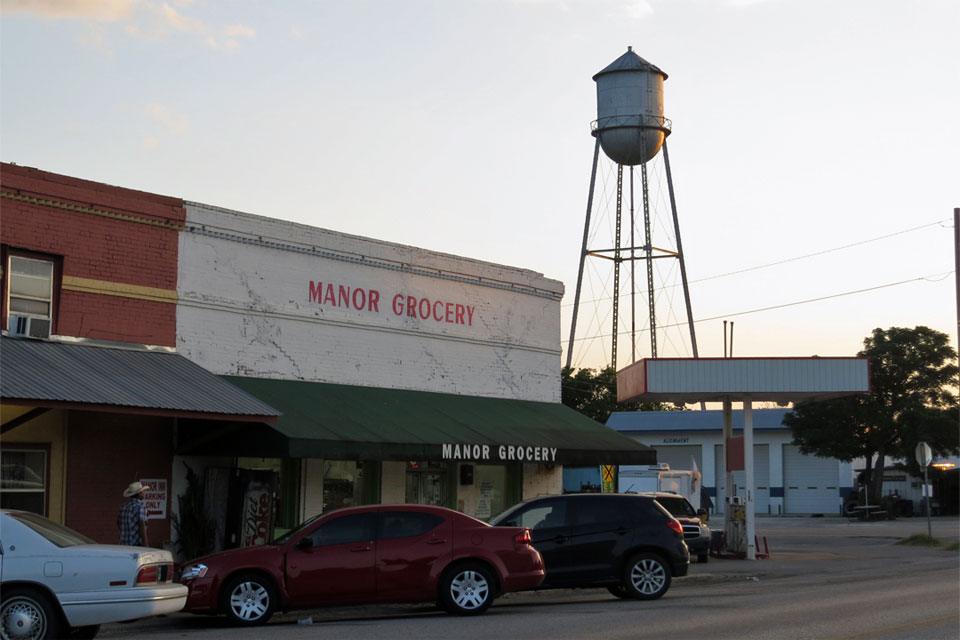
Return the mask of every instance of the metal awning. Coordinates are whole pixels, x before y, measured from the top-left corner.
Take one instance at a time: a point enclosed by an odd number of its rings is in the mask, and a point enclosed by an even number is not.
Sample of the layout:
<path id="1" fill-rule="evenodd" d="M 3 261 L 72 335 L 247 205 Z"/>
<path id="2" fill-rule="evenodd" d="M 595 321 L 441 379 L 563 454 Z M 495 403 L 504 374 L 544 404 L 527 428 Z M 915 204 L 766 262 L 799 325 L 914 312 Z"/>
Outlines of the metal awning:
<path id="1" fill-rule="evenodd" d="M 15 338 L 4 336 L 0 340 L 0 397 L 4 404 L 43 408 L 59 408 L 232 421 L 275 421 L 280 412 L 182 356 L 170 352 L 126 347 Z"/>
<path id="2" fill-rule="evenodd" d="M 295 457 L 367 460 L 447 460 L 494 464 L 514 462 L 551 463 L 566 465 L 627 464 L 655 464 L 655 451 L 561 404 L 311 382 L 261 379 L 226 376 L 225 380 L 282 411 L 280 420 L 266 428 L 248 425 L 220 433 L 198 429 L 181 429 L 179 453 L 272 457 Z"/>

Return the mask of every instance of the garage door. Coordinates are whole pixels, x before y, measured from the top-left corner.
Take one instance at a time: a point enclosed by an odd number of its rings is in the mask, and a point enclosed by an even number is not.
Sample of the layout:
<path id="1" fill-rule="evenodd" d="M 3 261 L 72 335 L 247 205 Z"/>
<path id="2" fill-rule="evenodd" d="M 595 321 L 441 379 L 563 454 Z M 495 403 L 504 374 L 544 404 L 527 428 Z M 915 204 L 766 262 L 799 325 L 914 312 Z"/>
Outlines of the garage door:
<path id="1" fill-rule="evenodd" d="M 692 460 L 696 461 L 698 470 L 703 470 L 702 457 L 702 447 L 699 445 L 685 445 L 681 446 L 661 445 L 657 445 L 656 450 L 658 463 L 668 463 L 671 470 L 692 470 Z"/>
<path id="2" fill-rule="evenodd" d="M 803 455 L 795 445 L 783 444 L 784 512 L 788 514 L 800 514 L 815 513 L 831 515 L 839 514 L 841 506 L 839 494 L 839 464 L 838 460 Z"/>
<path id="3" fill-rule="evenodd" d="M 753 448 L 754 462 L 754 514 L 767 514 L 769 510 L 770 485 L 769 476 L 769 444 L 755 444 Z M 715 484 L 717 491 L 716 510 L 722 513 L 725 502 L 725 464 L 722 445 L 715 445 L 715 465 L 716 473 Z M 733 479 L 736 490 L 736 495 L 745 496 L 745 474 L 743 470 L 733 472 Z"/>

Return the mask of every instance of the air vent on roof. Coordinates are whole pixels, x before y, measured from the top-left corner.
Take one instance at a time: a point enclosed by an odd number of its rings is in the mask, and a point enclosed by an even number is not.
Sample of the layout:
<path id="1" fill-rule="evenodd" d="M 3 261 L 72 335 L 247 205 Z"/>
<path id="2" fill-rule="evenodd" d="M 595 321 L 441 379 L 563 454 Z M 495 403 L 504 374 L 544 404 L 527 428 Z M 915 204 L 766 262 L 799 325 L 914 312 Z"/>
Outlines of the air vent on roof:
<path id="1" fill-rule="evenodd" d="M 43 318 L 11 314 L 9 318 L 9 331 L 10 335 L 29 338 L 46 339 L 50 338 L 51 322 L 50 318 Z"/>

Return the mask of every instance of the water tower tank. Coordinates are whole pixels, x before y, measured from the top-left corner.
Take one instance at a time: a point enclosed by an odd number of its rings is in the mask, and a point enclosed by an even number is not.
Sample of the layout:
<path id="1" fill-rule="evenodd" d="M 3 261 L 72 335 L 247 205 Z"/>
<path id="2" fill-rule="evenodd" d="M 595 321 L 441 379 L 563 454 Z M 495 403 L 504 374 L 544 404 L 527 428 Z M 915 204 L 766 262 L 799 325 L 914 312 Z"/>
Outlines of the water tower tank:
<path id="1" fill-rule="evenodd" d="M 665 73 L 633 52 L 630 46 L 628 51 L 592 77 L 597 84 L 597 103 L 598 115 L 592 135 L 598 136 L 604 153 L 612 160 L 620 164 L 631 166 L 647 162 L 657 154 L 670 130 L 670 122 L 663 117 L 663 81 L 668 77 Z"/>

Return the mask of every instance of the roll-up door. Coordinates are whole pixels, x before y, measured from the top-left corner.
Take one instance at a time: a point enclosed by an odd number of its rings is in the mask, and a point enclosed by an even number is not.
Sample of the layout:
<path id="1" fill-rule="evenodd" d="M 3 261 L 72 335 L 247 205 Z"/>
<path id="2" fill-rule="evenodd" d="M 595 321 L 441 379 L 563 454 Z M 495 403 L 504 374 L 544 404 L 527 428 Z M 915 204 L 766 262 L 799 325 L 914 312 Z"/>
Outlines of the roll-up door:
<path id="1" fill-rule="evenodd" d="M 795 514 L 817 513 L 831 515 L 839 514 L 841 505 L 839 494 L 839 462 L 834 459 L 803 455 L 795 445 L 783 444 L 784 501 L 784 513 Z"/>
<path id="2" fill-rule="evenodd" d="M 754 462 L 754 514 L 767 514 L 769 510 L 770 483 L 769 474 L 769 444 L 754 444 L 753 448 Z M 717 489 L 716 512 L 722 512 L 725 501 L 725 462 L 722 445 L 715 445 L 715 485 Z M 733 472 L 733 479 L 736 490 L 736 495 L 745 496 L 745 475 L 743 470 Z"/>

